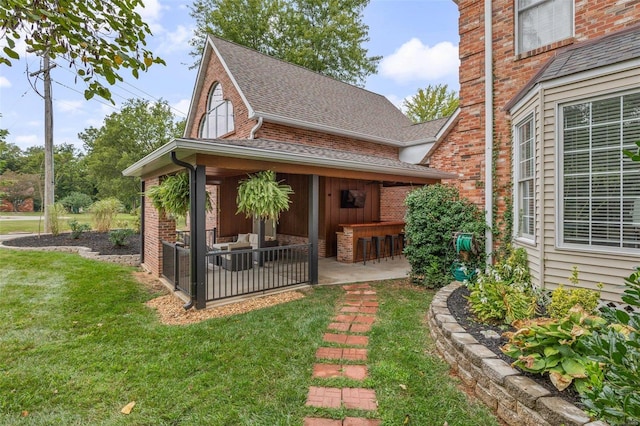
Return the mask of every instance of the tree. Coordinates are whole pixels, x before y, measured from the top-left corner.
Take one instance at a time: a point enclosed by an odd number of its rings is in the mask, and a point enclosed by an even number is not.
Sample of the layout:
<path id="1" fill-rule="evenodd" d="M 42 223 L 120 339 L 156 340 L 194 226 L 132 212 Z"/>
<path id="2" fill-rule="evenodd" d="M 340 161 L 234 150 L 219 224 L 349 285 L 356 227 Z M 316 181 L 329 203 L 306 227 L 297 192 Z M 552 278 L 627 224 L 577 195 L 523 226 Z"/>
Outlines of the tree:
<path id="1" fill-rule="evenodd" d="M 113 1 L 91 0 L 78 1 L 74 0 L 5 0 L 0 3 L 0 37 L 7 42 L 0 54 L 0 64 L 11 66 L 14 61 L 21 59 L 16 47 L 16 41 L 23 40 L 27 49 L 36 53 L 54 60 L 59 57 L 65 59 L 87 85 L 84 98 L 89 99 L 96 95 L 111 101 L 111 93 L 97 77 L 103 77 L 111 85 L 123 79 L 120 73 L 122 68 L 130 69 L 132 75 L 137 78 L 140 71 L 145 71 L 154 63 L 164 63 L 162 59 L 153 56 L 152 52 L 144 48 L 146 37 L 152 33 L 135 8 L 144 6 L 142 0 L 123 0 Z"/>
<path id="2" fill-rule="evenodd" d="M 97 198 L 117 197 L 129 208 L 136 205 L 140 189 L 139 179 L 122 176 L 122 171 L 129 166 L 154 150 L 182 134 L 184 123 L 176 123 L 167 101 L 162 101 L 155 103 L 138 99 L 131 99 L 124 104 L 120 112 L 114 113 L 105 118 L 103 126 L 98 129 L 91 127 L 78 135 L 83 142 L 86 152 L 85 160 L 88 175 L 97 192 Z"/>
<path id="3" fill-rule="evenodd" d="M 361 45 L 368 41 L 368 26 L 362 22 L 362 12 L 370 0 L 195 0 L 191 8 L 191 15 L 196 21 L 195 38 L 190 42 L 194 48 L 192 55 L 200 57 L 207 33 L 212 34 L 345 82 L 363 86 L 367 76 L 376 73 L 380 57 L 367 57 L 368 51 Z"/>
<path id="4" fill-rule="evenodd" d="M 419 123 L 449 116 L 458 108 L 459 100 L 455 91 L 449 91 L 447 84 L 441 85 L 440 84 L 433 86 L 429 85 L 424 89 L 419 89 L 416 95 L 404 101 L 403 105 L 406 110 L 406 115 L 415 123 Z"/>
<path id="5" fill-rule="evenodd" d="M 13 205 L 13 211 L 16 212 L 20 211 L 20 208 L 27 199 L 33 199 L 36 195 L 35 189 L 38 184 L 39 178 L 37 175 L 25 175 L 11 171 L 9 171 L 0 176 L 0 197 L 9 202 Z"/>

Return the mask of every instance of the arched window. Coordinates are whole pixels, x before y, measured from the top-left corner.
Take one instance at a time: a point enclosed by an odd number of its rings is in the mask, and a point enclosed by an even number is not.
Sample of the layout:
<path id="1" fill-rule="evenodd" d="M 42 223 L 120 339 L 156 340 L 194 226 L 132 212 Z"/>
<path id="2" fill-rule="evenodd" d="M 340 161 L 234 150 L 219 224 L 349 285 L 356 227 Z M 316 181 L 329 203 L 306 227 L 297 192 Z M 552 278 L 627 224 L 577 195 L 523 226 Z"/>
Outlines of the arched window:
<path id="1" fill-rule="evenodd" d="M 230 100 L 224 100 L 222 86 L 218 83 L 214 83 L 209 92 L 206 112 L 200 124 L 200 137 L 205 138 L 217 138 L 234 130 L 234 117 L 233 106 Z"/>

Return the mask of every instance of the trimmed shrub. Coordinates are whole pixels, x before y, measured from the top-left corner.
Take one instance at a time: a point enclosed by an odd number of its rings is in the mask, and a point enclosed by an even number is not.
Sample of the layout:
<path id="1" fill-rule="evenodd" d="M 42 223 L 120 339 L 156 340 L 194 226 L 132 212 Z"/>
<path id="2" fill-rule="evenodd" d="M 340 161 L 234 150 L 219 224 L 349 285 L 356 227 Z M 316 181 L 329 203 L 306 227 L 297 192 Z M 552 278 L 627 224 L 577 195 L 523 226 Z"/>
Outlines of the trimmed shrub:
<path id="1" fill-rule="evenodd" d="M 77 192 L 72 192 L 61 200 L 60 202 L 70 213 L 77 214 L 81 212 L 81 210 L 88 208 L 92 204 L 93 200 L 90 196 L 83 193 Z"/>
<path id="2" fill-rule="evenodd" d="M 551 302 L 548 308 L 548 313 L 551 318 L 561 318 L 567 315 L 570 309 L 579 304 L 585 310 L 591 314 L 595 313 L 600 297 L 600 292 L 583 288 L 574 288 L 567 290 L 561 285 L 553 291 L 551 297 Z M 579 284 L 577 267 L 575 267 L 569 280 L 575 287 Z"/>
<path id="3" fill-rule="evenodd" d="M 109 239 L 112 244 L 116 247 L 122 247 L 127 245 L 128 243 L 127 241 L 130 236 L 134 234 L 134 230 L 127 228 L 118 229 L 114 230 L 109 233 Z"/>
<path id="4" fill-rule="evenodd" d="M 448 185 L 436 184 L 420 188 L 410 193 L 405 200 L 407 208 L 405 234 L 408 244 L 404 252 L 411 267 L 411 278 L 416 282 L 430 288 L 438 288 L 444 286 L 454 279 L 451 268 L 457 256 L 453 242 L 453 237 L 456 232 L 472 233 L 475 237 L 483 237 L 486 228 L 483 215 L 479 208 L 468 200 L 460 198 L 459 191 L 455 187 Z M 482 255 L 466 264 L 470 268 L 484 268 L 484 238 L 478 238 L 480 243 L 478 249 Z"/>
<path id="5" fill-rule="evenodd" d="M 76 220 L 70 220 L 68 223 L 71 230 L 71 235 L 72 239 L 77 239 L 86 231 L 87 231 L 91 230 L 91 226 L 89 224 L 85 223 L 80 223 Z"/>

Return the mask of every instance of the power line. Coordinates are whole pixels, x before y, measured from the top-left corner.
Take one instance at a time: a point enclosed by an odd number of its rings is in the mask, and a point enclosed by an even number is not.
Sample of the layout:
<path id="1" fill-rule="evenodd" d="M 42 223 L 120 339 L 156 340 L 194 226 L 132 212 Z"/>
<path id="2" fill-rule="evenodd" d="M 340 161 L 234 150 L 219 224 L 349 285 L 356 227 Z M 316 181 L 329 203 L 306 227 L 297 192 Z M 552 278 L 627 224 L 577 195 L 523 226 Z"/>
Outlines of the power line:
<path id="1" fill-rule="evenodd" d="M 140 94 L 131 91 L 123 87 L 120 83 L 116 83 L 111 85 L 119 89 L 136 97 L 142 97 L 149 101 L 154 101 L 158 103 L 162 101 L 161 99 L 156 97 L 152 95 L 140 88 L 124 80 L 123 83 L 139 92 L 145 96 L 140 96 Z M 168 107 L 177 113 L 182 116 L 186 117 L 187 113 L 184 112 L 177 109 L 172 106 L 167 102 Z M 66 67 L 60 67 L 75 76 L 77 74 Z M 111 92 L 125 100 L 129 99 L 117 93 L 114 91 Z M 64 60 L 71 64 L 68 58 L 63 58 Z"/>

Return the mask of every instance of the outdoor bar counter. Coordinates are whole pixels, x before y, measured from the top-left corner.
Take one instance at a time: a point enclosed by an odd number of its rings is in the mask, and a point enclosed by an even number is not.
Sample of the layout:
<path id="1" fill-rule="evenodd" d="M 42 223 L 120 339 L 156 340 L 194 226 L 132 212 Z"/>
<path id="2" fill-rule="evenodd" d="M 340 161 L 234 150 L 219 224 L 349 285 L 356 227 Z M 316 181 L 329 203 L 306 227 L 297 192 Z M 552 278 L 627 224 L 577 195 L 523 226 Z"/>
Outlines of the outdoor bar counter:
<path id="1" fill-rule="evenodd" d="M 342 228 L 342 232 L 337 232 L 337 261 L 345 263 L 351 263 L 359 261 L 363 261 L 363 255 L 362 248 L 358 246 L 358 239 L 375 236 L 398 235 L 404 231 L 405 222 L 401 221 L 387 221 L 385 222 L 379 222 L 352 224 L 338 224 Z M 372 244 L 367 250 L 371 250 L 370 260 L 375 256 L 375 244 Z"/>

